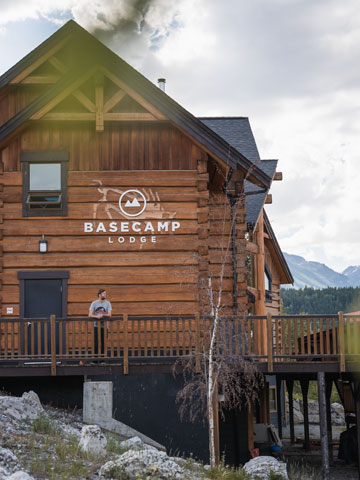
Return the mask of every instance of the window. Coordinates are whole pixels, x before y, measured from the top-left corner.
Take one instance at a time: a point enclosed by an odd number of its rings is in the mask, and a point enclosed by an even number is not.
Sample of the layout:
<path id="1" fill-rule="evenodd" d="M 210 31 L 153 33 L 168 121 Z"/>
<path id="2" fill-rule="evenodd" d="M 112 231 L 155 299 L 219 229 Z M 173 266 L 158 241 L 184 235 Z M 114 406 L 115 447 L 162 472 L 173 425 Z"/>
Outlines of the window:
<path id="1" fill-rule="evenodd" d="M 270 272 L 270 270 L 267 264 L 265 264 L 265 270 L 264 274 L 265 278 L 265 299 L 267 302 L 271 302 L 272 300 L 272 292 L 271 294 L 272 286 L 272 276 Z"/>
<path id="2" fill-rule="evenodd" d="M 67 215 L 67 164 L 69 157 L 68 152 L 22 152 L 21 159 L 23 170 L 23 216 L 63 216 Z"/>
<path id="3" fill-rule="evenodd" d="M 269 386 L 269 407 L 270 413 L 273 413 L 277 412 L 276 392 L 276 388 L 275 386 L 271 386 L 270 388 Z"/>

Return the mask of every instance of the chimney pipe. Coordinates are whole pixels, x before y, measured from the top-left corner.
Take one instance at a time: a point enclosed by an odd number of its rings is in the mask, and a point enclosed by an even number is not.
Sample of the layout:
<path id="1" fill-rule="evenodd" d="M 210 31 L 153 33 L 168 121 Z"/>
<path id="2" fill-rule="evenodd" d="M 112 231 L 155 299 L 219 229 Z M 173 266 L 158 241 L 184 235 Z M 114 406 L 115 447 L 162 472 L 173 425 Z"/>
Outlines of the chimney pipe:
<path id="1" fill-rule="evenodd" d="M 158 86 L 164 93 L 165 91 L 165 87 L 166 79 L 164 78 L 158 78 Z"/>

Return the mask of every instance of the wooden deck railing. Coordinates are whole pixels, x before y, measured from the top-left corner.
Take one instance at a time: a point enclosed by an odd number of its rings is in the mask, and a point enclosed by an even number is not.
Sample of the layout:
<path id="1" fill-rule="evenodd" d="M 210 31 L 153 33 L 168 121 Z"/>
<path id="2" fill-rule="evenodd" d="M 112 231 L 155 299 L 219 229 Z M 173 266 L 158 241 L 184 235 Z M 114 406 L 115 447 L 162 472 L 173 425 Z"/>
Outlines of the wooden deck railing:
<path id="1" fill-rule="evenodd" d="M 56 364 L 77 364 L 103 361 L 109 363 L 121 362 L 126 374 L 131 359 L 158 359 L 175 358 L 195 354 L 198 362 L 204 344 L 211 329 L 211 318 L 194 315 L 184 316 L 134 316 L 122 315 L 103 322 L 86 317 L 29 319 L 9 318 L 0 318 L 0 366 L 14 364 L 30 365 L 36 363 L 51 363 L 52 374 L 56 374 Z M 217 344 L 217 352 L 223 352 L 230 355 L 240 355 L 251 357 L 254 361 L 267 362 L 269 372 L 273 371 L 274 364 L 280 362 L 319 361 L 340 361 L 340 371 L 345 371 L 345 362 L 360 359 L 360 316 L 347 317 L 341 313 L 337 315 L 259 316 L 228 316 L 221 319 Z"/>

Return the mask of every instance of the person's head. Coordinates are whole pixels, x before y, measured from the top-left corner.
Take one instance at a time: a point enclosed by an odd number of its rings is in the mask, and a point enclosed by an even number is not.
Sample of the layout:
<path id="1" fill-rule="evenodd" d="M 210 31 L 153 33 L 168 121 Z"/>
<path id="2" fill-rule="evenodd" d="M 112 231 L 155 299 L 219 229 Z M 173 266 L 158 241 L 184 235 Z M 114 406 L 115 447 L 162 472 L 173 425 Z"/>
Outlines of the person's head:
<path id="1" fill-rule="evenodd" d="M 102 300 L 106 299 L 106 293 L 105 289 L 99 289 L 98 292 L 98 297 L 101 301 Z"/>

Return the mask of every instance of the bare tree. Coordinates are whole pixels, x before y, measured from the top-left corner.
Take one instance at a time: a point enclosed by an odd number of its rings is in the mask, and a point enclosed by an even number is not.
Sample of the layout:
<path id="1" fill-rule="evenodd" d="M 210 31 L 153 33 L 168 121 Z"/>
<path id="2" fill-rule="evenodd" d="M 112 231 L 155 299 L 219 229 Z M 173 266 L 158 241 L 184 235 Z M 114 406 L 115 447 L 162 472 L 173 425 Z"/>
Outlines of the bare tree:
<path id="1" fill-rule="evenodd" d="M 179 410 L 181 418 L 188 417 L 192 422 L 201 416 L 208 420 L 210 465 L 215 465 L 217 461 L 215 450 L 215 426 L 217 410 L 218 394 L 221 393 L 220 414 L 226 409 L 239 409 L 244 406 L 250 406 L 258 397 L 258 391 L 263 385 L 263 378 L 255 364 L 248 355 L 247 348 L 248 337 L 245 328 L 244 310 L 239 316 L 235 292 L 231 308 L 225 286 L 229 276 L 229 271 L 237 268 L 233 257 L 242 256 L 244 268 L 246 263 L 246 252 L 245 241 L 241 242 L 236 237 L 237 211 L 244 212 L 244 193 L 230 198 L 230 204 L 227 195 L 222 194 L 212 202 L 222 208 L 215 208 L 214 219 L 216 216 L 216 238 L 214 254 L 217 258 L 217 268 L 210 268 L 200 276 L 197 287 L 203 308 L 202 313 L 200 343 L 196 352 L 189 352 L 189 356 L 181 358 L 175 366 L 177 372 L 181 371 L 184 378 L 184 387 L 178 392 L 177 401 L 180 405 Z"/>

